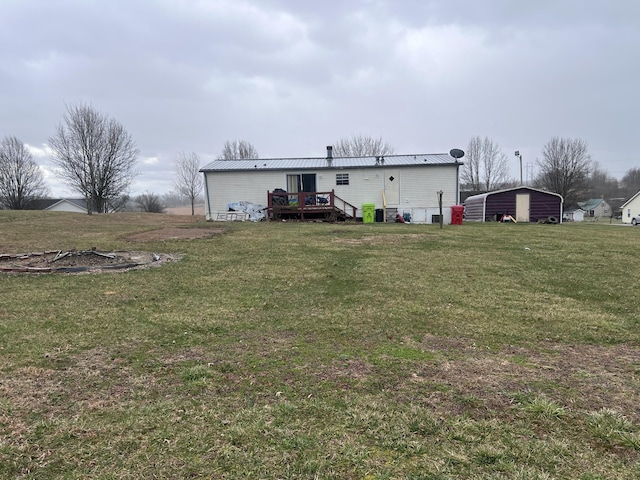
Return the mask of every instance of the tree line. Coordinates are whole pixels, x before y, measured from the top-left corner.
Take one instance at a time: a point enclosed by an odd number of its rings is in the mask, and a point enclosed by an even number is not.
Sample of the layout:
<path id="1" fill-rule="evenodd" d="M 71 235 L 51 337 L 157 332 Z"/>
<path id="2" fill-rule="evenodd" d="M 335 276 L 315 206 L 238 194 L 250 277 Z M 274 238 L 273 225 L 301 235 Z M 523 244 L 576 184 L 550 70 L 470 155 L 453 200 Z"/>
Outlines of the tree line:
<path id="1" fill-rule="evenodd" d="M 139 151 L 133 138 L 120 122 L 86 104 L 68 105 L 61 123 L 56 127 L 55 134 L 48 139 L 52 161 L 56 167 L 56 173 L 66 185 L 85 200 L 88 214 L 121 210 L 131 200 L 144 210 L 154 212 L 163 210 L 159 196 L 149 193 L 142 194 L 133 199 L 129 198 L 129 189 L 134 178 L 138 173 L 135 168 L 138 159 Z M 0 207 L 17 210 L 30 208 L 36 200 L 46 198 L 49 194 L 43 172 L 36 163 L 26 145 L 15 136 L 7 136 L 0 144 Z M 179 194 L 189 199 L 193 214 L 195 201 L 202 193 L 202 179 L 199 170 L 199 159 L 195 153 L 181 153 L 175 161 L 175 188 Z"/>
<path id="2" fill-rule="evenodd" d="M 48 141 L 57 175 L 74 191 L 86 199 L 87 213 L 117 211 L 130 200 L 128 194 L 132 182 L 137 173 L 135 169 L 139 153 L 135 141 L 120 122 L 86 104 L 68 105 L 62 120 Z M 544 145 L 541 157 L 536 160 L 538 172 L 531 185 L 563 195 L 566 206 L 572 206 L 582 199 L 603 198 L 614 208 L 640 190 L 640 168 L 629 169 L 620 181 L 610 176 L 591 158 L 585 141 L 581 139 L 554 137 Z M 43 172 L 34 160 L 27 146 L 14 136 L 7 136 L 0 143 L 0 206 L 10 209 L 27 209 L 34 200 L 48 197 L 48 191 Z M 518 180 L 511 178 L 508 159 L 497 144 L 487 137 L 474 136 L 469 140 L 460 176 L 462 190 L 478 193 L 519 185 Z M 202 195 L 203 181 L 200 171 L 200 157 L 194 152 L 180 152 L 174 161 L 175 171 L 174 185 L 176 194 L 188 200 L 193 214 L 196 200 Z M 351 157 L 389 155 L 394 154 L 394 148 L 380 137 L 353 135 L 337 139 L 333 144 L 333 154 L 338 157 Z M 225 141 L 218 160 L 258 159 L 259 155 L 256 147 L 246 140 Z M 143 211 L 159 212 L 164 209 L 160 196 L 147 192 L 133 199 Z"/>
<path id="3" fill-rule="evenodd" d="M 612 214 L 621 204 L 640 190 L 640 168 L 630 168 L 620 180 L 609 175 L 589 154 L 586 141 L 578 138 L 553 137 L 544 145 L 541 156 L 535 162 L 538 172 L 531 181 L 532 186 L 562 195 L 566 207 L 576 206 L 578 202 L 596 198 L 603 198 L 612 206 Z M 522 182 L 510 176 L 507 156 L 502 152 L 498 145 L 487 137 L 476 136 L 469 141 L 461 174 L 462 189 L 476 193 L 482 193 L 503 188 L 518 186 Z"/>

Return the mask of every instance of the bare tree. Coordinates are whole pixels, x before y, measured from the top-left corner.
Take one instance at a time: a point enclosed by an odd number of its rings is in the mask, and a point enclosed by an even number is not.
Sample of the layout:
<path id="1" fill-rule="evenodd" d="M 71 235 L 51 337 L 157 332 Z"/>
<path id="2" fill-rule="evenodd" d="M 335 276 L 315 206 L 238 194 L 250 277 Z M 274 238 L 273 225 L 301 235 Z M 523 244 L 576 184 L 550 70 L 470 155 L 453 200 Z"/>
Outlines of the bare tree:
<path id="1" fill-rule="evenodd" d="M 146 192 L 142 194 L 135 197 L 135 203 L 139 205 L 140 209 L 145 212 L 152 213 L 164 213 L 165 208 L 159 196 L 152 193 Z"/>
<path id="2" fill-rule="evenodd" d="M 188 200 L 182 195 L 178 191 L 172 190 L 162 194 L 161 199 L 162 203 L 168 207 L 182 206 L 186 205 Z"/>
<path id="3" fill-rule="evenodd" d="M 87 202 L 87 208 L 89 215 L 93 211 L 101 213 L 109 211 L 110 205 L 118 204 L 118 198 L 127 194 L 132 180 L 135 175 L 134 168 L 139 153 L 131 136 L 119 122 L 87 105 L 80 104 L 68 106 L 62 122 L 57 128 L 56 134 L 48 140 L 53 153 L 53 161 L 59 169 L 59 175 L 74 190 L 83 195 Z"/>
<path id="4" fill-rule="evenodd" d="M 195 200 L 199 197 L 202 192 L 203 186 L 203 179 L 202 175 L 199 171 L 200 160 L 197 154 L 193 152 L 187 153 L 181 152 L 176 161 L 176 174 L 175 187 L 179 193 L 189 199 L 191 206 L 191 215 L 195 215 Z"/>
<path id="5" fill-rule="evenodd" d="M 538 186 L 559 194 L 563 196 L 565 204 L 570 205 L 575 204 L 587 191 L 589 176 L 592 169 L 592 161 L 587 149 L 587 143 L 580 139 L 554 137 L 544 146 L 542 159 L 538 159 L 537 163 L 540 169 L 540 174 L 536 181 Z"/>
<path id="6" fill-rule="evenodd" d="M 461 177 L 462 183 L 466 184 L 469 189 L 476 191 L 489 191 L 503 188 L 509 181 L 509 170 L 507 157 L 501 150 L 498 145 L 487 137 L 482 138 L 477 135 L 470 140 L 467 148 L 465 164 L 461 172 Z"/>
<path id="7" fill-rule="evenodd" d="M 377 138 L 363 135 L 353 135 L 350 137 L 343 137 L 334 142 L 333 149 L 333 154 L 338 157 L 360 157 L 367 156 L 390 155 L 394 153 L 393 147 L 383 141 L 381 137 Z"/>
<path id="8" fill-rule="evenodd" d="M 460 180 L 465 186 L 465 188 L 474 192 L 479 192 L 482 190 L 480 178 L 480 174 L 482 153 L 482 142 L 478 141 L 480 137 L 474 137 L 469 142 L 467 148 L 465 161 L 460 173 Z"/>
<path id="9" fill-rule="evenodd" d="M 20 210 L 27 208 L 33 200 L 45 197 L 48 193 L 43 173 L 35 162 L 28 148 L 17 138 L 13 136 L 6 136 L 0 144 L 0 204 L 9 209 Z"/>
<path id="10" fill-rule="evenodd" d="M 593 162 L 591 171 L 588 178 L 587 187 L 587 196 L 591 198 L 602 198 L 607 200 L 609 199 L 623 196 L 621 192 L 619 182 L 616 178 L 609 175 L 606 170 L 603 170 L 597 162 Z"/>
<path id="11" fill-rule="evenodd" d="M 220 160 L 256 159 L 259 158 L 256 148 L 250 143 L 244 140 L 235 140 L 231 141 L 226 141 L 222 151 L 218 158 Z"/>
<path id="12" fill-rule="evenodd" d="M 614 217 L 620 213 L 620 208 L 626 199 L 620 187 L 618 179 L 609 175 L 605 170 L 603 170 L 597 162 L 593 162 L 591 171 L 588 179 L 586 196 L 591 199 L 600 198 L 604 199 L 610 208 L 609 215 L 611 221 Z"/>
<path id="13" fill-rule="evenodd" d="M 131 202 L 131 198 L 129 194 L 124 194 L 114 199 L 110 199 L 108 203 L 107 208 L 109 212 L 116 212 L 127 211 L 129 207 Z"/>
<path id="14" fill-rule="evenodd" d="M 622 192 L 622 196 L 624 196 L 628 199 L 640 191 L 640 168 L 634 167 L 627 171 L 620 181 Z"/>

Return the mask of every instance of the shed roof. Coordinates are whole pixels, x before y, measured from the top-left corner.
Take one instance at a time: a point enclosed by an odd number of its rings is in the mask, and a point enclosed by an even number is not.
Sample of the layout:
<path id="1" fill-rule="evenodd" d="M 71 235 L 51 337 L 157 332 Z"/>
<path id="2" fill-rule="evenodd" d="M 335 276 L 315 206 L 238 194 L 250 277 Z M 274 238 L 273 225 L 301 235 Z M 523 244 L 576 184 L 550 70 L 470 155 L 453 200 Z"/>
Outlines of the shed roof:
<path id="1" fill-rule="evenodd" d="M 292 158 L 251 159 L 239 160 L 216 160 L 204 166 L 199 172 L 220 171 L 244 171 L 267 170 L 293 170 L 341 168 L 364 168 L 380 166 L 391 166 L 395 167 L 425 165 L 459 165 L 463 163 L 445 153 L 440 154 L 422 154 L 351 157 L 333 157 L 330 163 L 326 157 Z"/>
<path id="2" fill-rule="evenodd" d="M 563 199 L 560 194 L 544 190 L 526 186 L 517 186 L 519 187 L 514 187 L 481 194 L 468 197 L 464 202 L 473 201 L 485 201 L 488 196 L 507 192 L 519 190 L 527 190 L 539 192 L 546 194 L 557 196 L 563 201 Z"/>

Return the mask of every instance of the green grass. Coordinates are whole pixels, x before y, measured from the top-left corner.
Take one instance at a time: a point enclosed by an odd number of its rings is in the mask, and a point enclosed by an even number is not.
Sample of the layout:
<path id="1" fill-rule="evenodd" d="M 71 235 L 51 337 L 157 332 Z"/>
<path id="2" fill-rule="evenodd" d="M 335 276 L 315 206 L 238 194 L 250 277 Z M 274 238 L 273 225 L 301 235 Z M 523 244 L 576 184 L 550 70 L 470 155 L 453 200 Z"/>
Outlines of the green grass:
<path id="1" fill-rule="evenodd" d="M 640 283 L 639 228 L 593 224 L 545 225 L 497 224 L 446 226 L 386 224 L 208 223 L 185 217 L 146 214 L 78 215 L 61 213 L 0 211 L 0 253 L 67 249 L 133 250 L 180 254 L 181 261 L 154 268 L 96 275 L 0 275 L 0 478 L 142 478 L 553 479 L 631 479 L 640 477 L 640 319 L 637 287 Z M 224 229 L 224 233 L 196 240 L 132 241 L 130 235 L 175 226 Z"/>

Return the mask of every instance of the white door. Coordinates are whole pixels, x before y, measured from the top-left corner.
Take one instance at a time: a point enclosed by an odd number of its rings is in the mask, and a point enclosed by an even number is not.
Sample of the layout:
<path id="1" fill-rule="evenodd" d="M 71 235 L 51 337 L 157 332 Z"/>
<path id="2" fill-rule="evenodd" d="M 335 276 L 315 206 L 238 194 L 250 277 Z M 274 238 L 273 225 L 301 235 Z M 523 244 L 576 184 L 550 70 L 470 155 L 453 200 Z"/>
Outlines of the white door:
<path id="1" fill-rule="evenodd" d="M 385 169 L 384 188 L 387 205 L 400 205 L 400 175 L 399 170 L 391 169 Z"/>
<path id="2" fill-rule="evenodd" d="M 412 223 L 427 223 L 427 210 L 425 209 L 413 209 L 412 212 Z"/>
<path id="3" fill-rule="evenodd" d="M 530 194 L 516 194 L 516 222 L 529 222 L 530 218 Z"/>

